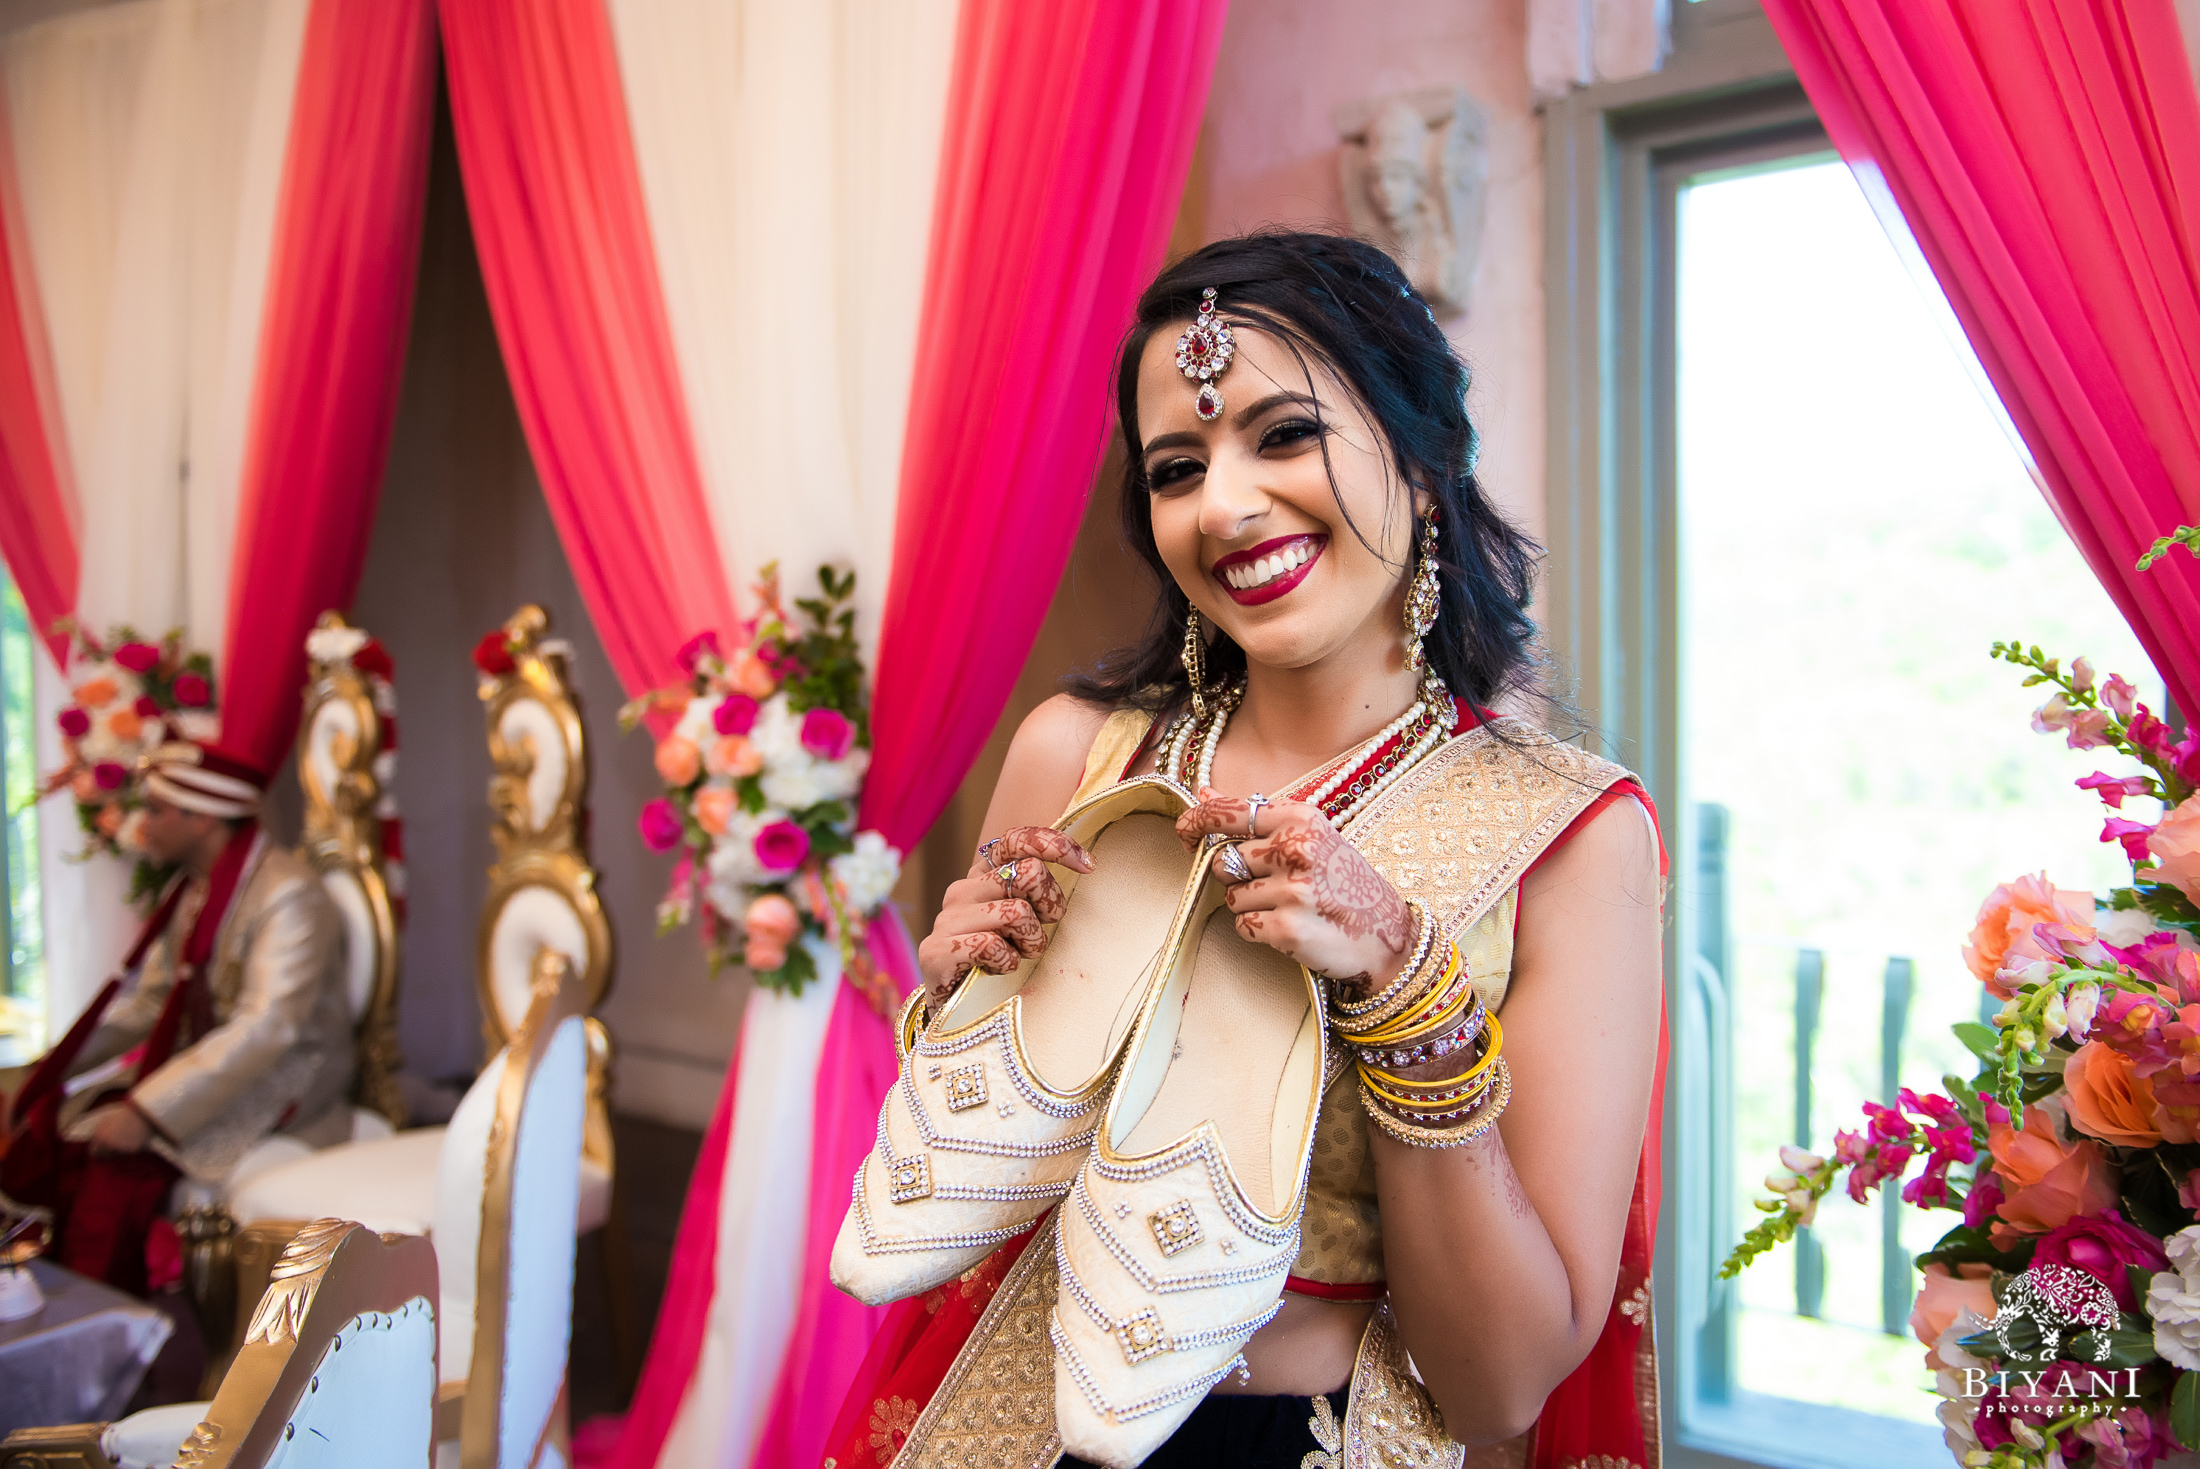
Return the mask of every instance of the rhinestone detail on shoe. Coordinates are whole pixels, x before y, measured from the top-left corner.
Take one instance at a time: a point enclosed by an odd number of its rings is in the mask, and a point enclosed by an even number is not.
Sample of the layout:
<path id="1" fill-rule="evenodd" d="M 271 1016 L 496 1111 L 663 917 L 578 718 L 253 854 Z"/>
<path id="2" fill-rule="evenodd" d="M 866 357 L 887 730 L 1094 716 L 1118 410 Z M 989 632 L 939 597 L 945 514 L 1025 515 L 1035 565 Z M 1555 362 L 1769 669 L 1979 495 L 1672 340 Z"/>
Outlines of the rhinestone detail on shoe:
<path id="1" fill-rule="evenodd" d="M 947 1105 L 950 1111 L 958 1112 L 983 1105 L 988 1098 L 983 1065 L 973 1064 L 954 1069 L 946 1075 Z"/>
<path id="2" fill-rule="evenodd" d="M 1204 1237 L 1190 1200 L 1181 1200 L 1148 1216 L 1147 1223 L 1164 1256 L 1171 1257 L 1201 1241 Z"/>

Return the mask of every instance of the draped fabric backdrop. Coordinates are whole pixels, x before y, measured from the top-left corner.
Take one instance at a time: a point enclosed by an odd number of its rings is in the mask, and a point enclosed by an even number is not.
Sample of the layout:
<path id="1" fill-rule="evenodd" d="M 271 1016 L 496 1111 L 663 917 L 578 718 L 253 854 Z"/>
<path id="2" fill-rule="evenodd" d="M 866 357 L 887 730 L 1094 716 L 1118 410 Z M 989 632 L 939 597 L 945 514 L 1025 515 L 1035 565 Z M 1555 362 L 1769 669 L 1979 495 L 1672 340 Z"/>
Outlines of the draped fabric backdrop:
<path id="1" fill-rule="evenodd" d="M 675 680 L 672 652 L 693 632 L 732 627 L 737 591 L 772 559 L 796 591 L 828 560 L 857 570 L 861 635 L 878 679 L 864 821 L 909 850 L 951 795 L 1005 703 L 1067 556 L 1105 433 L 1107 356 L 1167 236 L 1224 14 L 1222 3 L 1028 6 L 1004 0 L 846 0 L 794 9 L 764 0 L 443 0 L 441 11 L 460 157 L 490 298 L 527 435 L 584 595 L 630 693 Z M 824 1265 L 893 1065 L 890 1035 L 825 956 L 821 981 L 798 999 L 758 990 L 692 1183 L 655 1342 L 615 1457 L 625 1465 L 812 1463 L 876 1319 L 830 1289 Z M 907 986 L 916 980 L 908 937 L 891 917 L 872 932 L 873 957 Z"/>
<path id="2" fill-rule="evenodd" d="M 2200 562 L 2180 551 L 2144 574 L 2133 563 L 2155 537 L 2200 518 L 2200 106 L 2170 0 L 1766 0 L 1765 8 L 1827 130 L 1876 203 L 1916 240 L 2033 459 L 2053 508 L 2153 659 L 2181 710 L 2200 710 Z"/>
<path id="3" fill-rule="evenodd" d="M 425 0 L 142 0 L 76 12 L 21 30 L 0 42 L 7 145 L 0 155 L 8 293 L 0 313 L 0 547 L 41 622 L 70 611 L 96 630 L 123 621 L 154 637 L 174 627 L 218 662 L 227 738 L 261 761 L 280 761 L 295 724 L 302 638 L 321 609 L 349 601 L 379 482 L 409 306 L 432 103 L 433 53 Z M 42 810 L 41 860 L 47 923 L 48 1021 L 65 1025 L 113 965 L 125 940 L 122 864 L 65 861 L 79 843 L 72 812 L 57 799 Z"/>

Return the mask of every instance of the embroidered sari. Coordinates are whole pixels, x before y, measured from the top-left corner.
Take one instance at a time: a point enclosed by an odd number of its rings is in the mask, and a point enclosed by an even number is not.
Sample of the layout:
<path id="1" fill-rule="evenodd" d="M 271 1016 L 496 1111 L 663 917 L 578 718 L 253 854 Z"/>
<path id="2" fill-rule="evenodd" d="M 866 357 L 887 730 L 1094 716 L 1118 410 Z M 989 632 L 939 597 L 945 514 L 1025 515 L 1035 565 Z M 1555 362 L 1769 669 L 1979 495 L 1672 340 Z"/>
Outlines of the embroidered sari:
<path id="1" fill-rule="evenodd" d="M 955 1281 L 892 1306 L 830 1434 L 823 1469 L 865 1469 L 1050 1465 L 1060 1456 L 1053 1415 L 1053 1351 L 1046 1324 L 1056 1296 L 1051 1213 Z M 1474 963 L 1476 945 L 1495 946 L 1507 972 L 1519 881 L 1613 799 L 1650 800 L 1627 771 L 1508 719 L 1481 723 L 1463 712 L 1460 731 L 1350 825 L 1345 835 L 1402 894 L 1419 899 Z M 1411 1369 L 1386 1301 L 1371 1317 L 1356 1358 L 1338 1464 L 1349 1469 L 1395 1464 L 1521 1466 L 1525 1469 L 1655 1469 L 1659 1461 L 1658 1390 L 1649 1278 L 1658 1208 L 1665 1029 L 1661 1006 L 1659 1045 L 1645 1136 L 1627 1219 L 1613 1302 L 1591 1355 L 1549 1396 L 1533 1430 L 1519 1439 L 1469 1452 L 1447 1438 L 1435 1404 Z M 1125 710 L 1111 717 L 1096 741 L 1077 799 L 1122 777 L 1142 754 L 1150 717 Z M 1379 1299 L 1384 1289 L 1365 1266 L 1317 1269 L 1353 1252 L 1304 1250 L 1287 1289 L 1332 1299 Z M 1322 1131 L 1364 1154 L 1365 1116 L 1324 1116 Z M 1371 1199 L 1358 1253 L 1380 1259 Z M 1502 1006 L 1506 972 L 1485 995 L 1493 1010 Z M 1331 1088 L 1358 1107 L 1355 1086 Z"/>

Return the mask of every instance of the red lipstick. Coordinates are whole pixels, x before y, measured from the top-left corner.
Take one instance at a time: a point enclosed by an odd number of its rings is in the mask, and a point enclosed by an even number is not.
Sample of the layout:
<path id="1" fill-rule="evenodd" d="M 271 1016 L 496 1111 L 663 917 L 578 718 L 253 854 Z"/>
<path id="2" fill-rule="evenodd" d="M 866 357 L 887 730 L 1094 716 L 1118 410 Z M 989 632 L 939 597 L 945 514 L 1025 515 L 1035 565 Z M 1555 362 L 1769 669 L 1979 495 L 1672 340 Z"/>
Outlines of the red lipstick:
<path id="1" fill-rule="evenodd" d="M 1220 557 L 1209 574 L 1233 601 L 1243 606 L 1259 605 L 1281 598 L 1302 582 L 1326 549 L 1329 537 L 1319 534 L 1301 534 L 1270 539 L 1255 546 Z M 1242 586 L 1233 583 L 1238 580 L 1250 580 L 1255 584 Z"/>

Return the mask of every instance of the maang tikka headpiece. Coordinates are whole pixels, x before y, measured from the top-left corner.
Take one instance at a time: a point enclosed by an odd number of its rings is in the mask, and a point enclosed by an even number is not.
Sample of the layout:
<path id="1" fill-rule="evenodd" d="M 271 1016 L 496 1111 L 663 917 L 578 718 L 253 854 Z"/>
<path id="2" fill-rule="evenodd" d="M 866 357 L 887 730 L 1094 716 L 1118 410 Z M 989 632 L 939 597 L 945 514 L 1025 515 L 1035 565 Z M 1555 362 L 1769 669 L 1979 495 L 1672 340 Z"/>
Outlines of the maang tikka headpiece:
<path id="1" fill-rule="evenodd" d="M 1185 377 L 1199 383 L 1194 406 L 1202 421 L 1212 421 L 1221 415 L 1225 403 L 1215 381 L 1228 367 L 1234 356 L 1235 344 L 1230 327 L 1215 318 L 1216 288 L 1206 288 L 1194 324 L 1179 337 L 1176 350 L 1176 364 Z"/>

